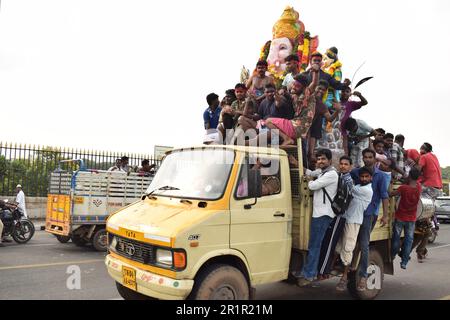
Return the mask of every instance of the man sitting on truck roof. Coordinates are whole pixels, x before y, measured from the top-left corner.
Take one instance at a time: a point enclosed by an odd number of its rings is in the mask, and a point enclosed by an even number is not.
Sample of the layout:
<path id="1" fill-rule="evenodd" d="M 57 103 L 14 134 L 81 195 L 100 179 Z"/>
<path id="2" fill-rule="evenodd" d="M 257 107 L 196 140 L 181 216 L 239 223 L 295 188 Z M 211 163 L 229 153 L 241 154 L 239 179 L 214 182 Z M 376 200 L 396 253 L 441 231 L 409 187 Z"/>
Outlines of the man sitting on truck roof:
<path id="1" fill-rule="evenodd" d="M 119 171 L 121 170 L 122 160 L 119 158 L 117 158 L 114 166 L 110 167 L 107 171 Z"/>
<path id="2" fill-rule="evenodd" d="M 148 176 L 154 175 L 155 172 L 154 169 L 156 165 L 157 164 L 154 164 L 150 165 L 150 161 L 148 159 L 144 159 L 141 163 L 141 168 L 139 168 L 138 173 L 139 175 Z"/>
<path id="3" fill-rule="evenodd" d="M 298 75 L 293 84 L 293 98 L 295 113 L 294 118 L 291 120 L 280 118 L 269 118 L 265 121 L 265 125 L 272 130 L 279 130 L 279 134 L 283 141 L 281 145 L 295 145 L 297 138 L 302 138 L 302 147 L 305 149 L 303 153 L 306 157 L 307 149 L 307 143 L 306 138 L 314 116 L 316 99 L 314 93 L 316 87 L 318 83 L 318 73 L 320 69 L 318 65 L 314 64 L 312 67 L 313 80 L 309 86 L 306 76 Z"/>
<path id="4" fill-rule="evenodd" d="M 338 181 L 338 175 L 335 169 L 332 165 L 332 152 L 328 149 L 319 149 L 316 153 L 317 165 L 318 169 L 314 171 L 306 170 L 306 173 L 309 178 L 317 178 L 313 181 L 308 181 L 308 188 L 314 192 L 313 205 L 313 213 L 311 222 L 310 235 L 307 259 L 301 274 L 303 277 L 298 280 L 298 285 L 303 286 L 312 283 L 317 274 L 321 245 L 326 231 L 335 216 L 330 203 L 326 194 L 332 199 L 336 196 Z"/>

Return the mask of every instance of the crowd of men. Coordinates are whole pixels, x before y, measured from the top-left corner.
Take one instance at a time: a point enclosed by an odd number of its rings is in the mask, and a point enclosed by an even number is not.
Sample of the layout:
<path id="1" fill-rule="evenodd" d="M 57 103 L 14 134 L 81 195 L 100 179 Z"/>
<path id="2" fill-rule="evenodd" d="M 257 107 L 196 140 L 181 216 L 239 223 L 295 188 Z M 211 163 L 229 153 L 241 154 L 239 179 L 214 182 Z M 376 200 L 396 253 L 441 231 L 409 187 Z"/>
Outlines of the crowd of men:
<path id="1" fill-rule="evenodd" d="M 423 143 L 419 150 L 404 148 L 405 137 L 400 134 L 395 135 L 380 128 L 374 129 L 363 120 L 352 117 L 354 112 L 369 103 L 360 92 L 353 91 L 347 78 L 341 83 L 322 70 L 322 54 L 315 52 L 311 55 L 310 68 L 300 74 L 298 57 L 294 55 L 286 57 L 287 73 L 282 84 L 276 82 L 267 72 L 267 62 L 258 60 L 255 71 L 246 83 L 237 83 L 234 89 L 227 90 L 224 100 L 220 101 L 218 94 L 212 93 L 207 96 L 208 107 L 203 114 L 204 124 L 208 135 L 217 134 L 215 139 L 209 139 L 204 143 L 237 143 L 236 135 L 254 132 L 258 139 L 263 132 L 270 145 L 275 135 L 281 146 L 293 145 L 301 141 L 305 171 L 309 180 L 309 187 L 314 193 L 312 221 L 307 259 L 302 271 L 296 275 L 299 285 L 307 285 L 317 278 L 327 277 L 338 262 L 343 266 L 343 275 L 336 290 L 344 290 L 347 286 L 347 276 L 355 247 L 358 242 L 361 252 L 357 290 L 362 291 L 366 290 L 370 235 L 378 219 L 379 210 L 382 205 L 381 226 L 393 222 L 392 257 L 401 256 L 400 266 L 405 269 L 413 246 L 414 232 L 420 224 L 426 224 L 424 230 L 429 230 L 430 220 L 416 221 L 416 213 L 421 194 L 426 193 L 434 198 L 442 194 L 442 182 L 440 165 L 430 143 Z M 332 166 L 332 152 L 328 149 L 318 148 L 318 142 L 322 137 L 325 123 L 340 120 L 339 128 L 343 143 L 344 155 L 340 157 L 339 171 Z M 335 213 L 331 205 L 336 195 L 343 186 L 350 191 L 352 198 L 345 212 Z M 400 202 L 396 211 L 394 221 L 388 221 L 388 196 L 400 196 Z M 426 258 L 427 231 L 422 233 L 417 251 L 418 262 Z M 331 90 L 340 91 L 340 100 L 334 99 L 331 107 L 324 104 L 324 96 Z M 400 251 L 400 234 L 405 231 L 405 238 Z M 390 186 L 394 182 L 403 184 L 394 191 Z M 290 164 L 298 166 L 298 160 L 291 156 Z M 336 252 L 331 257 L 327 252 Z"/>
<path id="2" fill-rule="evenodd" d="M 139 175 L 148 176 L 152 176 L 155 174 L 156 164 L 150 164 L 150 161 L 147 159 L 142 160 L 141 165 L 141 167 L 134 166 L 130 166 L 129 163 L 129 157 L 125 156 L 116 159 L 116 161 L 115 165 L 109 168 L 108 171 L 112 171 L 129 173 L 134 172 L 138 173 Z"/>

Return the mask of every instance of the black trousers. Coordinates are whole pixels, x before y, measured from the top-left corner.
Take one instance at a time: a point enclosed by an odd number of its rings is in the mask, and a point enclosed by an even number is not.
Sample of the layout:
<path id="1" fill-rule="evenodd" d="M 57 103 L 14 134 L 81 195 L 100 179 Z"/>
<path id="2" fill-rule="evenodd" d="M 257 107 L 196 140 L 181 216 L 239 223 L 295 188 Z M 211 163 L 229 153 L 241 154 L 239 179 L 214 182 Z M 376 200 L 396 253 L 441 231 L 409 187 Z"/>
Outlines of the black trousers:
<path id="1" fill-rule="evenodd" d="M 326 233 L 321 245 L 321 249 L 318 267 L 318 275 L 325 275 L 329 274 L 332 270 L 333 258 L 335 254 L 335 249 L 343 231 L 346 221 L 347 220 L 340 215 L 334 218 L 326 232 Z"/>

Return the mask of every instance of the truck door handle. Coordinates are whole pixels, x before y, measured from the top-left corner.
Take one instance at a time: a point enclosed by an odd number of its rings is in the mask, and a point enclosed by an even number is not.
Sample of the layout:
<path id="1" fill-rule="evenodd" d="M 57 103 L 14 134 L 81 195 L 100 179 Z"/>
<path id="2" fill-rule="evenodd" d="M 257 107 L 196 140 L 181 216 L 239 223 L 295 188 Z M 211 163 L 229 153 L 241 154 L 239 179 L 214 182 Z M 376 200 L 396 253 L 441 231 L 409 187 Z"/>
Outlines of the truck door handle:
<path id="1" fill-rule="evenodd" d="M 285 213 L 282 213 L 278 212 L 273 215 L 275 217 L 285 217 Z"/>

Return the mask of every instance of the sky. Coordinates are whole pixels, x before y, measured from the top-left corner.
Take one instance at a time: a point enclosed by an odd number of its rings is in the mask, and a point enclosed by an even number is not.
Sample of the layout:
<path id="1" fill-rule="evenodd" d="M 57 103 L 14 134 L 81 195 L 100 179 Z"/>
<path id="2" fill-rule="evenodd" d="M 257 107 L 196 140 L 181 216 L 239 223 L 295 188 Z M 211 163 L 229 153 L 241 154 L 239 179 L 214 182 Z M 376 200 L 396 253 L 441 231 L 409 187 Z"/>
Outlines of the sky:
<path id="1" fill-rule="evenodd" d="M 214 91 L 222 98 L 226 89 L 231 88 L 238 82 L 242 65 L 253 70 L 263 44 L 272 38 L 272 27 L 288 4 L 300 12 L 300 18 L 312 35 L 319 35 L 319 52 L 335 45 L 339 50 L 339 58 L 343 65 L 343 76 L 351 79 L 359 66 L 366 62 L 356 75 L 355 81 L 367 76 L 375 78 L 358 88 L 370 104 L 352 115 L 375 128 L 381 127 L 392 133 L 406 135 L 405 148 L 419 148 L 423 142 L 430 142 L 442 166 L 450 166 L 449 136 L 450 58 L 450 2 L 445 0 L 411 1 L 329 1 L 207 0 L 191 1 L 39 0 L 2 0 L 0 16 L 0 75 L 1 141 L 21 143 L 152 154 L 154 145 L 175 146 L 200 144 L 204 136 L 202 113 L 207 108 L 206 95 Z"/>

